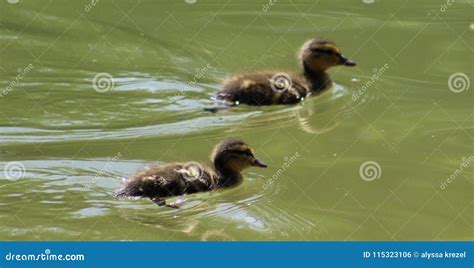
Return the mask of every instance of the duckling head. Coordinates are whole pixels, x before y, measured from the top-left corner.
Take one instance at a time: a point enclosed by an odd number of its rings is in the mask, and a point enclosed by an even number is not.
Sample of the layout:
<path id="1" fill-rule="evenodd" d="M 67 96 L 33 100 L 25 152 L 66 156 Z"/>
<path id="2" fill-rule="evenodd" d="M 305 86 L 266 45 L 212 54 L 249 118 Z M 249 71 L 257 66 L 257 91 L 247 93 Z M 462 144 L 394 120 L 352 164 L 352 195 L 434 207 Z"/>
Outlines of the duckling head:
<path id="1" fill-rule="evenodd" d="M 303 64 L 305 68 L 309 68 L 312 72 L 323 72 L 329 68 L 333 66 L 343 65 L 346 66 L 354 66 L 357 64 L 355 62 L 345 57 L 341 54 L 341 50 L 338 48 L 334 42 L 323 38 L 313 38 L 315 39 L 308 40 L 302 47 L 299 53 L 299 58 Z"/>
<path id="2" fill-rule="evenodd" d="M 249 167 L 253 166 L 257 167 L 266 168 L 267 166 L 265 163 L 257 159 L 254 155 L 253 149 L 249 145 L 238 139 L 227 139 L 218 144 L 215 148 L 211 156 L 211 160 L 212 160 L 215 166 L 216 170 L 223 172 L 239 172 Z"/>

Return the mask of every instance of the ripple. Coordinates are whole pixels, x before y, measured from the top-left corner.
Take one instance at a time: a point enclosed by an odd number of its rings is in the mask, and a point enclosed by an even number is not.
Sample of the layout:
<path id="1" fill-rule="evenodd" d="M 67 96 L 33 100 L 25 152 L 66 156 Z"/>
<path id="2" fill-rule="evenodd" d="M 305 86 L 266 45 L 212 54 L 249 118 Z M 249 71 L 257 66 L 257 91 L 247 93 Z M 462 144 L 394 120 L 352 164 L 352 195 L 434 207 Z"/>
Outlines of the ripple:
<path id="1" fill-rule="evenodd" d="M 26 128 L 8 128 L 8 132 L 0 134 L 1 141 L 6 144 L 11 143 L 28 143 L 61 142 L 73 140 L 78 141 L 108 140 L 127 139 L 134 138 L 138 136 L 142 138 L 148 138 L 160 136 L 166 136 L 178 134 L 186 134 L 205 131 L 210 128 L 214 128 L 223 127 L 233 123 L 241 121 L 250 116 L 260 112 L 251 112 L 251 113 L 222 116 L 209 116 L 197 117 L 185 120 L 169 123 L 111 130 L 89 129 L 84 130 L 78 129 L 70 131 L 49 130 Z M 0 127 L 1 132 L 4 127 Z"/>
<path id="2" fill-rule="evenodd" d="M 74 213 L 73 212 L 73 217 L 81 218 L 98 217 L 102 217 L 106 214 L 107 214 L 108 209 L 104 208 L 100 208 L 90 207 L 92 208 L 87 208 L 81 209 Z"/>
<path id="3" fill-rule="evenodd" d="M 233 237 L 225 232 L 226 228 L 231 226 L 240 230 L 256 232 L 265 237 L 272 237 L 277 236 L 289 238 L 295 232 L 303 234 L 315 226 L 311 221 L 295 213 L 287 212 L 277 207 L 270 201 L 279 195 L 280 187 L 274 187 L 260 194 L 263 184 L 249 177 L 245 183 L 245 189 L 240 187 L 229 190 L 221 190 L 214 192 L 190 195 L 185 197 L 186 201 L 179 209 L 160 208 L 146 200 L 138 200 L 132 205 L 122 206 L 120 214 L 125 218 L 138 224 L 142 224 L 163 230 L 181 233 L 200 240 L 233 240 Z M 221 228 L 209 224 L 209 222 L 217 223 Z M 168 201 L 173 202 L 174 198 Z M 254 236 L 252 240 L 258 237 Z"/>

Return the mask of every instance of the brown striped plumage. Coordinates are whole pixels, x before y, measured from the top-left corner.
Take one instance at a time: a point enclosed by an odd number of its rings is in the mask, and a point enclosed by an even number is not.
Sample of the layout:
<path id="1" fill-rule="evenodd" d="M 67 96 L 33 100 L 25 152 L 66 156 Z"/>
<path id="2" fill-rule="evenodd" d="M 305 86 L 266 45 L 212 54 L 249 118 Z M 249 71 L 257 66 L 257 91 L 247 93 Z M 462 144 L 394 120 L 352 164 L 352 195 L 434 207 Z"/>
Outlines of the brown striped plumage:
<path id="1" fill-rule="evenodd" d="M 240 172 L 245 169 L 251 166 L 266 167 L 264 163 L 254 157 L 252 148 L 241 140 L 235 139 L 226 139 L 216 146 L 211 157 L 213 164 L 212 168 L 197 162 L 173 163 L 151 166 L 139 172 L 126 182 L 123 188 L 114 194 L 119 197 L 140 197 L 149 198 L 158 205 L 166 205 L 164 198 L 174 196 L 214 190 L 220 188 L 226 188 L 235 186 L 241 183 L 243 178 Z"/>
<path id="2" fill-rule="evenodd" d="M 339 65 L 352 66 L 356 66 L 354 62 L 341 55 L 341 50 L 336 47 L 335 43 L 326 39 L 319 38 L 315 38 L 306 42 L 302 47 L 299 54 L 299 59 L 303 66 L 303 74 L 297 74 L 269 71 L 253 73 L 244 73 L 236 75 L 223 82 L 223 89 L 217 93 L 217 99 L 223 101 L 229 105 L 247 104 L 252 105 L 291 104 L 297 103 L 310 95 L 319 93 L 329 87 L 331 81 L 326 71 L 330 67 Z"/>

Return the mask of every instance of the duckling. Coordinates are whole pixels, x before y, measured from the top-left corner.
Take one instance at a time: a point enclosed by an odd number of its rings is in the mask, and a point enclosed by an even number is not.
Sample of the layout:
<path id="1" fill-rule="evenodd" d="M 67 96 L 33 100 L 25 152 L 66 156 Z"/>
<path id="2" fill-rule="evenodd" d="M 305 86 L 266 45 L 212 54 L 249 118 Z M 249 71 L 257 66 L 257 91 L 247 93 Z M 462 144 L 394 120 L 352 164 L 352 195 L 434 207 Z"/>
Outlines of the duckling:
<path id="1" fill-rule="evenodd" d="M 230 105 L 246 104 L 253 105 L 292 104 L 299 102 L 310 95 L 319 93 L 328 88 L 332 82 L 326 70 L 334 66 L 355 66 L 356 63 L 343 56 L 340 49 L 336 47 L 335 42 L 322 38 L 314 38 L 306 42 L 299 51 L 299 59 L 302 63 L 303 67 L 303 74 L 291 74 L 280 72 L 267 72 L 247 73 L 239 74 L 224 81 L 222 90 L 218 92 L 216 98 Z"/>
<path id="2" fill-rule="evenodd" d="M 211 159 L 213 163 L 212 167 L 207 166 L 197 162 L 173 163 L 152 166 L 144 170 L 139 172 L 126 182 L 123 188 L 114 194 L 118 197 L 137 197 L 148 198 L 159 206 L 178 207 L 174 205 L 167 205 L 163 198 L 214 190 L 220 188 L 225 188 L 234 187 L 242 183 L 243 179 L 241 171 L 251 166 L 266 168 L 266 164 L 256 158 L 252 148 L 241 140 L 237 139 L 227 139 L 216 145 L 211 155 Z"/>

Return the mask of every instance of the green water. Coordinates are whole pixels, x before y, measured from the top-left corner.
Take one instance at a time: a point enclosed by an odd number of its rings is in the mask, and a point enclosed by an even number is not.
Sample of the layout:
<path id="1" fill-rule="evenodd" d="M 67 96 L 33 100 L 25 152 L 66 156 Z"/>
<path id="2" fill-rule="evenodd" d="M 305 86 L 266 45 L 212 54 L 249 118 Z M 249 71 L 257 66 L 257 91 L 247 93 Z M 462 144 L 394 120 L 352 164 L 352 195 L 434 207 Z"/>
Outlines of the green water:
<path id="1" fill-rule="evenodd" d="M 468 84 L 473 77 L 473 13 L 470 1 L 359 1 L 276 1 L 273 5 L 267 1 L 164 1 L 54 1 L 0 0 L 0 191 L 0 240 L 473 240 L 473 203 L 474 147 L 473 86 Z M 121 178 L 129 176 L 149 163 L 195 160 L 206 161 L 213 146 L 225 137 L 240 137 L 253 146 L 258 157 L 270 165 L 267 169 L 248 169 L 242 186 L 230 190 L 187 196 L 181 210 L 159 208 L 146 200 L 116 200 L 111 194 L 121 186 Z M 233 73 L 266 69 L 299 71 L 296 52 L 304 41 L 317 35 L 334 39 L 345 55 L 359 63 L 356 68 L 334 68 L 329 71 L 335 83 L 328 92 L 293 106 L 253 107 L 243 106 L 216 114 L 205 112 L 203 108 L 213 106 L 212 94 L 220 88 L 220 82 Z M 110 87 L 94 89 L 93 80 L 98 73 L 108 73 L 114 80 Z"/>

